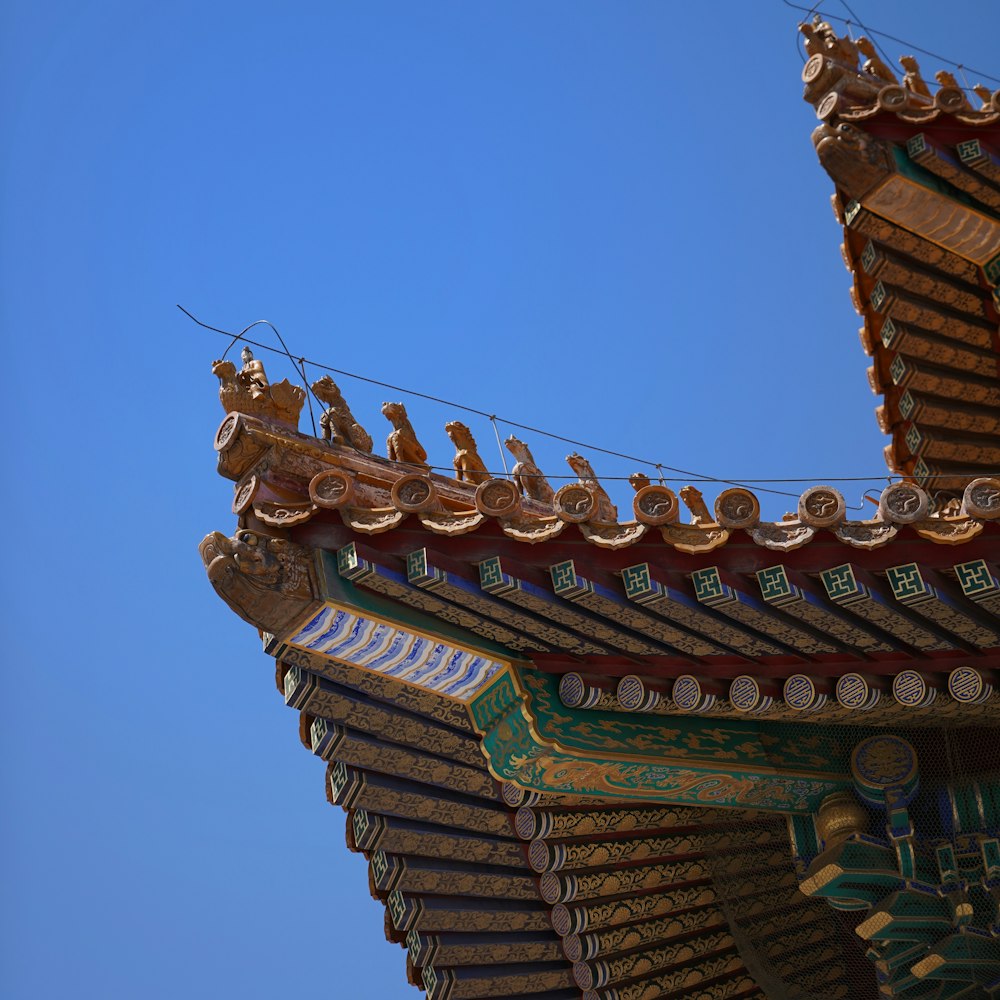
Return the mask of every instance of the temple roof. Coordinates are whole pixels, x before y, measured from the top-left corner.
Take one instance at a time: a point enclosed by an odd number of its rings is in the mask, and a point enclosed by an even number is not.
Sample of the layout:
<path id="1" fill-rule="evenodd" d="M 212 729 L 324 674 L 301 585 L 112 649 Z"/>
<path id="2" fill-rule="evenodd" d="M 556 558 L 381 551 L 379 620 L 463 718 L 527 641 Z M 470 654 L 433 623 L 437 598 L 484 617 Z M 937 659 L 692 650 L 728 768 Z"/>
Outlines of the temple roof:
<path id="1" fill-rule="evenodd" d="M 873 391 L 885 399 L 876 412 L 881 429 L 892 437 L 885 454 L 890 470 L 909 476 L 932 491 L 960 491 L 972 478 L 996 468 L 1000 460 L 1000 341 L 998 337 L 1000 289 L 1000 92 L 977 86 L 972 93 L 960 87 L 952 74 L 940 70 L 929 86 L 912 56 L 900 60 L 906 72 L 898 78 L 867 41 L 838 38 L 826 24 L 803 25 L 810 57 L 803 69 L 804 94 L 823 122 L 812 136 L 821 162 L 835 183 L 834 212 L 844 228 L 843 256 L 853 277 L 852 300 L 864 323 L 860 331 L 863 348 L 874 359 L 868 375 Z"/>
<path id="2" fill-rule="evenodd" d="M 583 456 L 567 456 L 577 480 L 554 491 L 524 441 L 507 440 L 516 464 L 508 478 L 489 474 L 467 426 L 451 420 L 455 477 L 433 470 L 401 403 L 383 404 L 391 431 L 383 459 L 329 376 L 313 384 L 322 437 L 296 429 L 306 389 L 269 382 L 260 361 L 215 362 L 225 417 L 215 436 L 219 473 L 234 483 L 235 536 L 211 533 L 200 546 L 210 580 L 230 608 L 260 631 L 287 705 L 299 711 L 302 744 L 326 762 L 326 797 L 347 812 L 347 846 L 367 860 L 371 895 L 386 905 L 386 937 L 406 948 L 407 977 L 433 1000 L 652 1000 L 754 1000 L 768 996 L 875 997 L 877 981 L 866 963 L 883 945 L 850 915 L 870 873 L 826 863 L 865 850 L 884 887 L 902 885 L 910 797 L 917 787 L 914 741 L 933 786 L 969 773 L 982 783 L 965 792 L 949 783 L 953 834 L 994 826 L 1000 809 L 986 766 L 1000 711 L 1000 505 L 996 287 L 1000 279 L 1000 94 L 980 94 L 977 109 L 945 78 L 933 97 L 912 62 L 900 83 L 863 41 L 841 40 L 820 23 L 807 27 L 806 95 L 824 121 L 815 137 L 818 154 L 838 187 L 834 198 L 881 407 L 891 467 L 908 477 L 885 488 L 865 518 L 851 519 L 842 492 L 827 483 L 810 487 L 780 522 L 763 521 L 758 497 L 743 484 L 696 484 L 677 491 L 636 473 L 631 511 L 620 512 Z M 852 796 L 858 788 L 875 803 L 885 786 L 893 848 Z M 966 982 L 961 947 L 957 970 L 940 951 L 945 981 Z M 902 760 L 906 782 L 887 785 L 880 772 Z M 875 777 L 857 763 L 864 743 L 874 745 Z M 954 890 L 943 861 L 937 899 Z M 976 926 L 958 944 L 986 947 Z M 979 864 L 965 840 L 965 871 Z"/>

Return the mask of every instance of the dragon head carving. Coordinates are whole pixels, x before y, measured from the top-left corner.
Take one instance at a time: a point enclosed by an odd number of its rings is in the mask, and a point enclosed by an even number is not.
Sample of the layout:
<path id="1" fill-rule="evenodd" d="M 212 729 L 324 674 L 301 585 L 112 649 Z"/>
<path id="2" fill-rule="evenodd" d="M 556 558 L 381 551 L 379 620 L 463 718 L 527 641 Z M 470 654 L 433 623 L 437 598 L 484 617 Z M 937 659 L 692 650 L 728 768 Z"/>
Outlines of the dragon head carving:
<path id="1" fill-rule="evenodd" d="M 198 547 L 211 583 L 219 595 L 238 615 L 258 628 L 269 632 L 280 633 L 305 614 L 308 606 L 316 596 L 314 573 L 307 551 L 293 542 L 244 529 L 230 538 L 217 531 L 206 536 Z"/>
<path id="2" fill-rule="evenodd" d="M 822 124 L 812 133 L 812 139 L 821 163 L 836 185 L 847 193 L 850 197 L 858 200 L 895 172 L 895 164 L 889 144 L 857 127 L 844 121 L 836 125 Z"/>

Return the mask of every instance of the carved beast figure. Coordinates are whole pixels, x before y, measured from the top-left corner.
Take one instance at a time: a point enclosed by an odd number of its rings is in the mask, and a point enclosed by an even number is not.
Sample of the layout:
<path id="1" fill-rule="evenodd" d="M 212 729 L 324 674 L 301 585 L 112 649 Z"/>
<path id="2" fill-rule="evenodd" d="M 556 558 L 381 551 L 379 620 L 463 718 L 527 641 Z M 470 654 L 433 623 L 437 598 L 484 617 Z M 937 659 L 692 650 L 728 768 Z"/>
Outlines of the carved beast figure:
<path id="1" fill-rule="evenodd" d="M 520 493 L 534 500 L 547 504 L 551 504 L 555 494 L 553 489 L 539 469 L 528 446 L 511 434 L 504 442 L 506 447 L 517 460 L 512 473 L 515 484 Z"/>
<path id="2" fill-rule="evenodd" d="M 457 449 L 453 461 L 457 479 L 478 485 L 492 478 L 478 452 L 475 440 L 469 428 L 461 421 L 450 421 L 445 426 L 445 431 Z"/>
<path id="3" fill-rule="evenodd" d="M 312 564 L 307 550 L 288 540 L 267 536 L 251 530 L 241 530 L 231 539 L 219 532 L 211 532 L 200 544 L 199 551 L 207 569 L 209 580 L 220 597 L 242 618 L 260 629 L 276 633 L 284 631 L 302 617 L 316 594 Z"/>
<path id="4" fill-rule="evenodd" d="M 594 496 L 597 502 L 597 507 L 594 520 L 609 523 L 616 523 L 618 518 L 617 508 L 611 501 L 609 496 L 600 484 L 593 469 L 588 460 L 576 453 L 566 456 L 566 461 L 579 478 L 580 483 L 586 487 Z"/>
<path id="5" fill-rule="evenodd" d="M 326 404 L 327 408 L 320 418 L 320 424 L 324 440 L 337 444 L 347 445 L 363 452 L 371 453 L 373 448 L 372 438 L 355 419 L 339 388 L 328 374 L 312 384 L 312 390 L 317 399 Z"/>
<path id="6" fill-rule="evenodd" d="M 426 462 L 427 453 L 418 440 L 406 412 L 405 406 L 400 402 L 384 402 L 381 411 L 394 427 L 387 439 L 387 456 L 391 460 L 429 468 Z"/>

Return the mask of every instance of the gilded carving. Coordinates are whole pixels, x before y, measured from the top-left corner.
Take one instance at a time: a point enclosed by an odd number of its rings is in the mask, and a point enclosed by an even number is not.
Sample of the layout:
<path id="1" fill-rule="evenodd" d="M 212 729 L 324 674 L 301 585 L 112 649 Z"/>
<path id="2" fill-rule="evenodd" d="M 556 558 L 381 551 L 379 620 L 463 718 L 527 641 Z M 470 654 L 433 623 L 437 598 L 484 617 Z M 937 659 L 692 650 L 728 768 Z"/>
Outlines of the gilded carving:
<path id="1" fill-rule="evenodd" d="M 481 526 L 485 519 L 484 515 L 476 511 L 463 511 L 455 512 L 430 510 L 420 512 L 418 518 L 422 526 L 435 534 L 449 536 L 455 536 L 469 533 Z"/>
<path id="2" fill-rule="evenodd" d="M 409 474 L 402 477 L 392 484 L 391 495 L 393 504 L 399 509 L 408 513 L 412 513 L 430 510 L 437 504 L 437 494 L 434 485 L 427 476 L 416 474 Z"/>
<path id="3" fill-rule="evenodd" d="M 235 487 L 232 505 L 232 512 L 237 515 L 242 515 L 249 509 L 259 488 L 259 481 L 257 475 L 252 473 L 247 476 Z"/>
<path id="4" fill-rule="evenodd" d="M 681 499 L 691 514 L 691 525 L 704 526 L 714 524 L 714 519 L 705 502 L 701 491 L 692 485 L 687 485 L 682 488 L 680 492 Z"/>
<path id="5" fill-rule="evenodd" d="M 476 507 L 481 513 L 491 517 L 512 517 L 520 511 L 520 493 L 517 486 L 508 480 L 488 478 L 481 481 L 476 491 L 475 498 Z"/>
<path id="6" fill-rule="evenodd" d="M 716 520 L 724 527 L 733 530 L 741 529 L 745 530 L 755 527 L 760 521 L 760 504 L 756 497 L 751 491 L 741 488 L 730 488 L 720 494 L 715 503 Z"/>
<path id="7" fill-rule="evenodd" d="M 953 545 L 962 544 L 974 538 L 982 532 L 984 526 L 982 520 L 974 517 L 958 517 L 950 518 L 933 516 L 913 525 L 914 530 L 921 537 L 940 544 L 948 544 Z"/>
<path id="8" fill-rule="evenodd" d="M 288 646 L 279 651 L 281 663 L 317 674 L 348 688 L 359 691 L 379 701 L 468 732 L 473 728 L 465 705 L 432 691 L 399 681 L 384 674 L 351 665 L 345 661 L 333 659 Z M 467 740 L 472 751 L 471 756 L 477 767 L 484 768 L 485 762 L 478 750 L 478 740 Z M 436 736 L 431 735 L 432 743 L 436 751 Z"/>
<path id="9" fill-rule="evenodd" d="M 660 526 L 676 522 L 680 515 L 678 499 L 674 491 L 663 485 L 650 485 L 647 478 L 646 484 L 638 488 L 633 500 L 633 510 L 636 517 L 641 523 L 653 526 Z"/>
<path id="10" fill-rule="evenodd" d="M 515 516 L 504 521 L 503 530 L 506 535 L 516 540 L 533 544 L 554 539 L 565 529 L 565 522 L 556 517 L 531 518 Z"/>
<path id="11" fill-rule="evenodd" d="M 655 919 L 623 926 L 616 926 L 586 934 L 574 934 L 564 937 L 563 946 L 567 958 L 575 962 L 609 955 L 664 941 L 699 930 L 707 930 L 726 925 L 726 919 L 716 907 L 684 910 L 684 893 L 692 890 L 677 890 L 682 897 L 677 909 L 682 911 Z M 701 893 L 712 892 L 705 887 L 693 891 Z"/>
<path id="12" fill-rule="evenodd" d="M 328 784 L 332 802 L 345 807 L 364 808 L 367 812 L 423 821 L 450 828 L 454 827 L 501 837 L 511 832 L 506 812 L 486 805 L 474 805 L 455 801 L 453 797 L 435 795 L 433 789 L 389 779 L 334 763 L 328 769 Z M 523 883 L 531 884 L 531 892 L 521 898 L 537 898 L 533 880 L 523 875 Z"/>
<path id="13" fill-rule="evenodd" d="M 523 870 L 524 863 L 523 854 L 517 843 L 483 835 L 467 836 L 449 832 L 443 827 L 436 830 L 421 829 L 417 830 L 401 827 L 390 817 L 374 835 L 358 843 L 366 850 L 379 849 L 392 854 L 408 855 L 478 864 L 487 864 Z M 382 818 L 373 816 L 370 821 Z"/>
<path id="14" fill-rule="evenodd" d="M 734 941 L 728 931 L 718 931 L 675 943 L 663 945 L 649 950 L 616 957 L 610 957 L 591 963 L 581 961 L 574 964 L 574 976 L 577 983 L 582 989 L 591 989 L 633 978 L 644 977 L 679 964 L 691 961 L 701 955 L 734 947 Z"/>
<path id="15" fill-rule="evenodd" d="M 330 723 L 322 741 L 324 759 L 335 760 L 366 770 L 397 777 L 496 801 L 495 784 L 485 770 L 383 742 L 373 733 L 367 736 L 355 731 Z"/>
<path id="16" fill-rule="evenodd" d="M 511 472 L 515 483 L 521 494 L 546 505 L 550 505 L 554 497 L 554 491 L 539 469 L 527 444 L 512 435 L 503 442 L 517 462 Z"/>
<path id="17" fill-rule="evenodd" d="M 453 461 L 457 481 L 468 482 L 478 485 L 485 483 L 491 478 L 478 452 L 476 443 L 470 429 L 462 422 L 456 420 L 448 422 L 445 426 L 445 430 L 456 449 Z"/>
<path id="18" fill-rule="evenodd" d="M 675 991 L 684 990 L 683 996 L 688 1000 L 699 995 L 691 992 L 692 988 L 703 982 L 743 968 L 741 960 L 734 954 L 725 954 L 719 957 L 704 960 L 699 963 L 649 977 L 639 981 L 617 986 L 614 990 L 615 1000 L 653 1000 Z M 753 984 L 749 977 L 743 976 L 740 985 L 740 991 Z M 585 994 L 586 999 L 590 1000 L 591 994 Z M 713 995 L 706 990 L 708 996 Z"/>
<path id="19" fill-rule="evenodd" d="M 616 523 L 618 518 L 617 508 L 612 503 L 607 493 L 600 484 L 592 467 L 587 459 L 577 453 L 572 453 L 565 458 L 567 462 L 578 477 L 581 485 L 592 494 L 595 504 L 592 513 L 584 520 L 592 518 L 597 521 L 605 523 Z"/>
<path id="20" fill-rule="evenodd" d="M 309 496 L 312 503 L 321 508 L 332 509 L 350 505 L 355 495 L 355 483 L 354 476 L 341 469 L 329 469 L 319 473 L 311 479 L 309 486 Z"/>
<path id="21" fill-rule="evenodd" d="M 895 172 L 895 165 L 891 149 L 891 143 L 873 136 L 861 129 L 846 122 L 842 122 L 837 125 L 822 124 L 813 132 L 812 139 L 818 156 L 825 170 L 845 192 L 848 198 L 862 200 L 865 195 Z"/>
<path id="22" fill-rule="evenodd" d="M 315 572 L 309 551 L 285 539 L 271 537 L 254 531 L 244 530 L 229 538 L 219 532 L 212 532 L 201 542 L 199 549 L 211 583 L 218 594 L 239 616 L 257 628 L 280 634 L 303 616 L 316 596 Z"/>
<path id="23" fill-rule="evenodd" d="M 291 385 L 287 379 L 273 385 L 269 383 L 261 361 L 256 360 L 248 347 L 244 347 L 242 354 L 243 365 L 239 372 L 230 360 L 215 360 L 212 365 L 212 372 L 220 381 L 219 395 L 223 408 L 227 413 L 236 412 L 265 418 L 296 428 L 300 412 L 305 400 L 305 389 Z"/>
<path id="24" fill-rule="evenodd" d="M 420 466 L 427 469 L 426 459 L 428 454 L 419 442 L 409 419 L 404 405 L 400 402 L 384 402 L 381 411 L 393 428 L 387 439 L 387 456 L 390 460 Z"/>
<path id="25" fill-rule="evenodd" d="M 815 534 L 816 529 L 808 525 L 797 521 L 772 523 L 763 522 L 750 529 L 750 534 L 755 543 L 771 550 L 785 552 L 797 549 L 809 542 Z"/>
<path id="26" fill-rule="evenodd" d="M 396 889 L 388 894 L 387 904 L 394 926 L 400 931 L 407 931 L 414 928 L 429 932 L 451 931 L 476 932 L 491 932 L 501 927 L 508 932 L 546 931 L 549 924 L 547 911 L 541 908 L 521 909 L 506 906 L 502 908 L 492 907 L 485 901 L 479 908 L 471 898 L 458 901 L 453 899 L 407 895 Z"/>
<path id="27" fill-rule="evenodd" d="M 890 542 L 898 534 L 898 528 L 896 524 L 875 521 L 846 521 L 837 525 L 832 529 L 835 536 L 841 541 L 856 548 L 869 549 L 875 549 L 883 546 Z"/>
<path id="28" fill-rule="evenodd" d="M 675 524 L 667 524 L 660 528 L 664 540 L 670 545 L 679 551 L 691 554 L 696 554 L 712 551 L 726 543 L 730 536 L 730 530 L 717 525 L 702 526 Z"/>
<path id="29" fill-rule="evenodd" d="M 717 898 L 716 890 L 711 885 L 673 886 L 666 891 L 608 901 L 600 901 L 570 906 L 559 902 L 552 908 L 552 924 L 557 933 L 564 937 L 572 933 L 577 934 L 589 929 L 613 928 L 639 920 L 650 920 L 672 914 L 677 910 L 689 908 L 703 908 L 715 902 Z"/>
<path id="30" fill-rule="evenodd" d="M 364 534 L 379 534 L 390 530 L 396 527 L 408 516 L 406 512 L 395 508 L 383 508 L 369 509 L 347 506 L 339 508 L 340 515 L 344 523 L 354 531 Z"/>
<path id="31" fill-rule="evenodd" d="M 566 484 L 555 493 L 553 500 L 553 505 L 557 515 L 561 520 L 571 523 L 581 523 L 596 516 L 598 506 L 596 498 L 590 490 L 580 484 Z"/>
<path id="32" fill-rule="evenodd" d="M 344 445 L 365 453 L 371 453 L 373 448 L 372 438 L 367 432 L 355 419 L 339 388 L 329 375 L 325 375 L 312 384 L 311 388 L 316 398 L 328 406 L 320 418 L 320 423 L 323 439 L 334 444 Z"/>
<path id="33" fill-rule="evenodd" d="M 647 530 L 647 526 L 641 523 L 615 524 L 584 523 L 579 526 L 582 534 L 587 541 L 599 547 L 613 550 L 626 547 L 641 539 Z"/>
<path id="34" fill-rule="evenodd" d="M 713 810 L 709 808 L 690 808 L 678 806 L 660 806 L 624 807 L 562 812 L 540 807 L 522 806 L 515 816 L 515 827 L 519 836 L 526 841 L 541 838 L 585 838 L 595 835 L 664 829 L 677 826 L 706 824 L 712 822 L 729 822 L 739 816 L 732 810 Z"/>
<path id="35" fill-rule="evenodd" d="M 1000 478 L 986 477 L 973 480 L 966 488 L 963 497 L 963 510 L 974 517 L 990 520 L 1000 519 Z"/>
<path id="36" fill-rule="evenodd" d="M 815 528 L 829 528 L 844 520 L 846 508 L 844 497 L 835 489 L 828 486 L 815 486 L 806 490 L 801 496 L 798 506 L 798 514 L 800 521 Z"/>
<path id="37" fill-rule="evenodd" d="M 316 507 L 312 502 L 300 503 L 279 502 L 271 501 L 258 501 L 253 504 L 254 515 L 263 523 L 275 527 L 288 527 L 308 521 L 316 512 Z"/>
<path id="38" fill-rule="evenodd" d="M 418 750 L 432 746 L 436 754 L 476 767 L 483 767 L 484 760 L 477 740 L 463 733 L 451 731 L 428 720 L 414 717 L 362 699 L 356 700 L 332 689 L 319 687 L 308 693 L 307 699 L 293 706 L 317 718 L 340 724 L 376 736 L 391 733 L 393 740 Z"/>

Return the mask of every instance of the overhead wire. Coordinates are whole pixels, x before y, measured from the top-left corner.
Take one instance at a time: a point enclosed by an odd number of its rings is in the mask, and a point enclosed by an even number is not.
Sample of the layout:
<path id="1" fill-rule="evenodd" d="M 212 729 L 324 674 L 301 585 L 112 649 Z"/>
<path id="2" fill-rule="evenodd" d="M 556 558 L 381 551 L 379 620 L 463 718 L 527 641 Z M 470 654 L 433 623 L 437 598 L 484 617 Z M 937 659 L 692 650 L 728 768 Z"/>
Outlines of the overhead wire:
<path id="1" fill-rule="evenodd" d="M 747 488 L 752 484 L 761 492 L 796 498 L 799 494 L 767 488 L 764 484 L 789 484 L 827 482 L 858 482 L 867 483 L 902 477 L 880 473 L 868 476 L 836 476 L 730 479 L 682 469 L 581 441 L 492 414 L 468 405 L 372 378 L 304 358 L 297 359 L 291 354 L 274 325 L 264 319 L 256 321 L 237 334 L 203 322 L 178 303 L 178 308 L 200 327 L 232 339 L 226 353 L 237 341 L 272 353 L 288 357 L 306 380 L 305 365 L 480 416 L 492 423 L 499 447 L 501 442 L 497 423 L 501 422 L 512 427 L 591 451 L 638 463 L 655 469 L 660 483 L 688 481 L 722 484 Z M 245 333 L 257 325 L 265 325 L 274 330 L 282 344 L 282 349 L 246 337 Z M 958 472 L 922 477 L 927 479 L 982 475 L 981 470 L 969 472 Z M 602 475 L 600 479 L 610 481 L 628 481 L 632 477 Z M 551 475 L 546 478 L 574 480 L 576 475 Z M 428 466 L 432 471 L 453 471 L 449 466 Z M 505 476 L 510 474 L 501 448 L 501 456 Z M 664 469 L 684 478 L 664 477 Z M 499 478 L 500 473 L 488 473 Z"/>
<path id="2" fill-rule="evenodd" d="M 867 35 L 874 35 L 860 19 L 848 3 L 844 0 L 840 0 L 842 5 Z M 877 50 L 888 64 L 892 65 L 893 59 L 880 44 L 877 37 L 873 37 L 872 41 Z M 846 24 L 849 30 L 852 21 L 847 21 Z"/>

